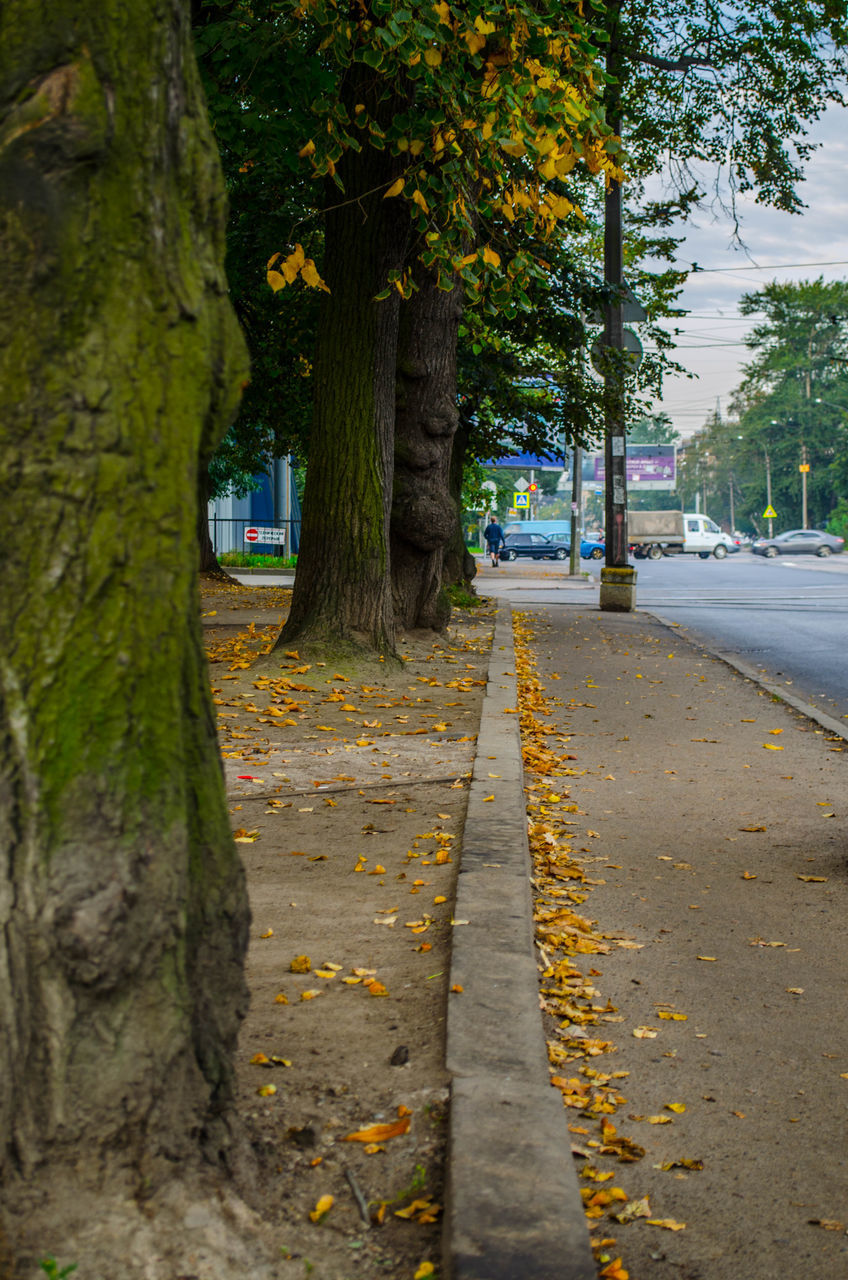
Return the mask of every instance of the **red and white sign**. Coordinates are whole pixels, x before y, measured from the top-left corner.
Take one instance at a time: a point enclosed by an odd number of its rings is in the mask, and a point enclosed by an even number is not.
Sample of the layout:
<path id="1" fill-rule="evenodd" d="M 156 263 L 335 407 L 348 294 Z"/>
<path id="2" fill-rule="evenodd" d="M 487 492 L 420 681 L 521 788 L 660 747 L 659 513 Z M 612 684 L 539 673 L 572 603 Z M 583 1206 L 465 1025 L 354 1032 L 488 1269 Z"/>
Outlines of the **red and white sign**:
<path id="1" fill-rule="evenodd" d="M 244 541 L 250 543 L 284 545 L 286 541 L 286 528 L 264 527 L 247 527 L 244 532 Z"/>

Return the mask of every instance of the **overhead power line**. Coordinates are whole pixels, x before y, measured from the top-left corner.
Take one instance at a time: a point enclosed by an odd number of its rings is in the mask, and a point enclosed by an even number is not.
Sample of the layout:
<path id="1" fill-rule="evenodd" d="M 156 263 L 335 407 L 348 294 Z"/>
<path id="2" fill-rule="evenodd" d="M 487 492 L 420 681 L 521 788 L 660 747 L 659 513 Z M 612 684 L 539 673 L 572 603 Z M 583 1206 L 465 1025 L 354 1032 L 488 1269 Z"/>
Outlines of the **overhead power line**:
<path id="1" fill-rule="evenodd" d="M 714 268 L 708 267 L 701 267 L 696 261 L 689 264 L 692 274 L 717 273 L 723 272 L 738 273 L 742 271 L 792 269 L 805 267 L 840 266 L 848 266 L 848 261 L 823 261 L 819 262 L 785 263 L 760 265 L 749 263 L 743 263 L 738 266 Z"/>

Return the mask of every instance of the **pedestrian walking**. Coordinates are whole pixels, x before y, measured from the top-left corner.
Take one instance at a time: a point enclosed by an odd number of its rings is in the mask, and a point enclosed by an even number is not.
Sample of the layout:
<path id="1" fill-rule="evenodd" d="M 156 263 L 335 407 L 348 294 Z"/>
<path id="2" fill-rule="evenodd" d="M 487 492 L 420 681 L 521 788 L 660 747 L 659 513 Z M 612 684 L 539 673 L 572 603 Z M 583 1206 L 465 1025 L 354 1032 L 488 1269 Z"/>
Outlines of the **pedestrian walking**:
<path id="1" fill-rule="evenodd" d="M 491 557 L 493 567 L 498 567 L 499 563 L 499 554 L 501 546 L 505 546 L 505 541 L 503 531 L 500 525 L 492 514 L 484 533 L 488 553 Z"/>

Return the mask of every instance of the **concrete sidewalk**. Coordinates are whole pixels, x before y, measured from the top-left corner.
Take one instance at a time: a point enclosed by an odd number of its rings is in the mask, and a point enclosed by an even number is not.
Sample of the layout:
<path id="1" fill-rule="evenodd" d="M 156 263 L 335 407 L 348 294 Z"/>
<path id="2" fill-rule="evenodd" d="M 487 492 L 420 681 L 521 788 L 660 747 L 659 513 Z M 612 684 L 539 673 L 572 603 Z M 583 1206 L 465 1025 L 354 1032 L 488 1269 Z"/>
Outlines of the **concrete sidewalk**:
<path id="1" fill-rule="evenodd" d="M 618 1011 L 614 1053 L 592 1061 L 599 1070 L 629 1072 L 616 1127 L 647 1151 L 643 1160 L 620 1167 L 612 1156 L 591 1158 L 635 1199 L 649 1196 L 650 1216 L 674 1225 L 601 1223 L 634 1280 L 759 1280 L 779 1274 L 794 1280 L 828 1280 L 848 1273 L 848 1164 L 844 1128 L 848 1096 L 846 811 L 848 743 L 831 722 L 823 727 L 646 614 L 602 614 L 588 604 L 528 611 L 539 669 L 556 725 L 571 734 L 571 800 L 579 805 L 574 843 L 596 886 L 582 913 L 600 921 L 600 931 L 628 934 L 640 947 L 595 958 L 595 986 Z M 560 1095 L 547 1086 L 529 902 L 526 826 L 515 720 L 503 712 L 517 704 L 506 609 L 493 652 L 465 836 L 456 915 L 470 924 L 455 929 L 453 981 L 462 982 L 466 995 L 450 1011 L 447 1060 L 453 1075 L 451 1173 L 447 1249 L 456 1280 L 575 1279 L 594 1274 Z M 500 773 L 496 806 L 484 803 L 488 772 Z"/>

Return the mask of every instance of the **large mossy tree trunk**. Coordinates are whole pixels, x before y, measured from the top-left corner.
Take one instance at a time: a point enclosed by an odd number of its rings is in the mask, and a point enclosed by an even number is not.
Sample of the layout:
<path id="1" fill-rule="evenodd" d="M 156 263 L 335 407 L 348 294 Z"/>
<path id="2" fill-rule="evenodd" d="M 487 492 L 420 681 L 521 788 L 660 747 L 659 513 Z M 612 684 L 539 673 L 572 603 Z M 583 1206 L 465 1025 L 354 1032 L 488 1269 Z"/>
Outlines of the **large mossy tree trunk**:
<path id="1" fill-rule="evenodd" d="M 22 1175 L 32 1183 L 72 1161 L 78 1186 L 91 1174 L 108 1188 L 116 1171 L 131 1166 L 149 1189 L 163 1172 L 203 1151 L 217 1160 L 227 1144 L 233 1046 L 246 997 L 242 968 L 248 918 L 243 873 L 230 833 L 201 637 L 196 583 L 198 468 L 236 408 L 245 353 L 227 298 L 223 267 L 225 209 L 221 176 L 191 55 L 187 16 L 179 0 L 5 0 L 0 11 L 0 258 L 5 268 L 0 300 L 0 477 L 6 566 L 0 581 L 0 1173 L 6 1205 Z"/>
<path id="2" fill-rule="evenodd" d="M 382 655 L 394 654 L 394 630 L 389 569 L 389 522 L 392 484 L 397 338 L 400 297 L 394 288 L 387 299 L 374 301 L 386 286 L 388 273 L 402 269 L 410 221 L 404 200 L 382 198 L 399 171 L 399 159 L 364 142 L 361 152 L 347 151 L 338 169 L 345 185 L 344 194 L 328 183 L 323 276 L 329 289 L 319 321 L 314 367 L 315 401 L 304 497 L 300 547 L 291 610 L 277 646 L 303 642 L 336 649 L 351 648 Z M 351 104 L 370 101 L 374 90 L 374 74 L 362 63 L 353 63 L 345 93 Z M 395 109 L 384 104 L 373 111 Z"/>
<path id="3" fill-rule="evenodd" d="M 452 443 L 459 419 L 456 404 L 456 354 L 459 324 L 462 314 L 462 290 L 458 285 L 449 292 L 438 289 L 434 276 L 418 268 L 418 290 L 402 306 L 400 326 L 395 431 L 395 463 L 391 526 L 391 572 L 395 618 L 399 627 L 445 629 L 450 616 L 450 601 L 443 583 L 443 553 L 458 519 L 449 484 Z"/>

